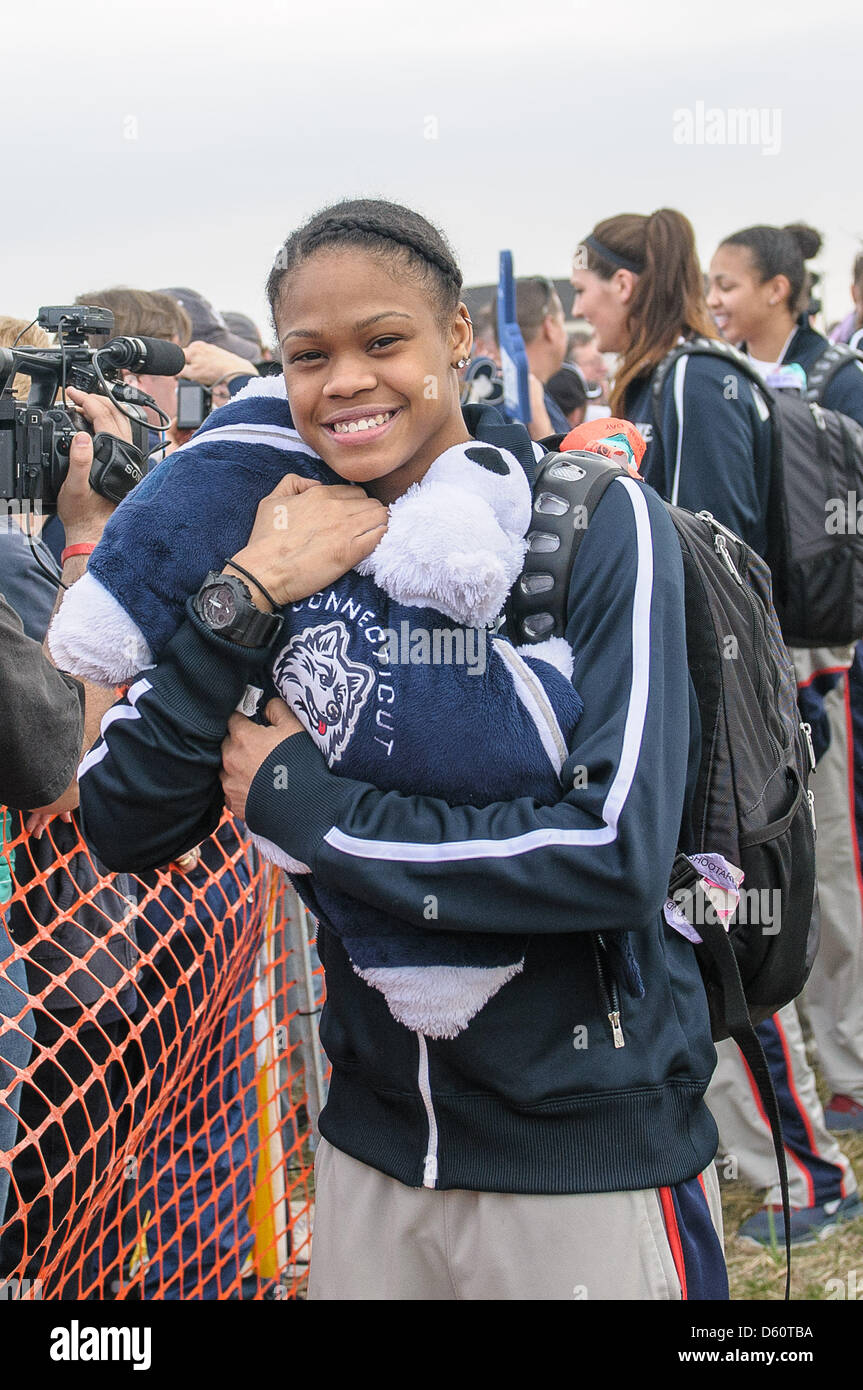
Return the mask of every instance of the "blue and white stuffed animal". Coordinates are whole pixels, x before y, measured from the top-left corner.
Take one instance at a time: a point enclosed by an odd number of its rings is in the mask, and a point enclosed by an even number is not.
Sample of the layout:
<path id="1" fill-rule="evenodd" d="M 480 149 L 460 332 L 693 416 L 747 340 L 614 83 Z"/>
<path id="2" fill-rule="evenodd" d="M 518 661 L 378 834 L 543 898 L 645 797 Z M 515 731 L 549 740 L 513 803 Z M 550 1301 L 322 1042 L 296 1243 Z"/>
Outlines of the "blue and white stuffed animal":
<path id="1" fill-rule="evenodd" d="M 505 449 L 474 441 L 450 448 L 434 462 L 422 480 L 390 506 L 388 530 L 371 556 L 328 588 L 286 607 L 264 697 L 277 693 L 291 706 L 336 773 L 370 782 L 382 790 L 439 797 L 451 805 L 483 806 L 524 796 L 548 805 L 562 798 L 561 774 L 583 706 L 571 683 L 572 653 L 567 643 L 557 638 L 520 651 L 489 631 L 522 567 L 531 510 L 531 490 L 519 460 Z M 185 617 L 185 599 L 248 540 L 258 504 L 289 471 L 330 484 L 343 482 L 300 438 L 292 424 L 282 379 L 269 378 L 252 385 L 212 416 L 193 439 L 152 471 L 114 513 L 83 577 L 70 590 L 49 633 L 52 653 L 63 670 L 109 685 L 127 681 L 152 664 Z M 310 870 L 266 841 L 256 840 L 263 854 L 295 876 L 295 885 L 344 943 L 356 972 L 384 994 L 392 1012 L 405 1025 L 434 1037 L 453 1037 L 523 965 L 525 942 L 505 932 L 484 935 L 436 930 L 432 908 L 422 931 L 313 880 L 304 892 Z M 423 901 L 421 864 L 416 888 Z"/>

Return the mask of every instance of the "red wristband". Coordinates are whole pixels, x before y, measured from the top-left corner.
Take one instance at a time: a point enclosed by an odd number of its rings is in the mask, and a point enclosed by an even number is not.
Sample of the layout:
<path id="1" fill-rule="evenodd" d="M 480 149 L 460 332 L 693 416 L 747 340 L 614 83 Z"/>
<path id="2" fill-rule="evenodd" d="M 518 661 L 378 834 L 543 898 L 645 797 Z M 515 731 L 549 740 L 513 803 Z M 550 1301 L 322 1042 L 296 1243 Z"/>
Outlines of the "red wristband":
<path id="1" fill-rule="evenodd" d="M 96 543 L 80 543 L 66 547 L 61 554 L 61 566 L 64 565 L 69 558 L 79 555 L 90 555 L 96 548 Z"/>

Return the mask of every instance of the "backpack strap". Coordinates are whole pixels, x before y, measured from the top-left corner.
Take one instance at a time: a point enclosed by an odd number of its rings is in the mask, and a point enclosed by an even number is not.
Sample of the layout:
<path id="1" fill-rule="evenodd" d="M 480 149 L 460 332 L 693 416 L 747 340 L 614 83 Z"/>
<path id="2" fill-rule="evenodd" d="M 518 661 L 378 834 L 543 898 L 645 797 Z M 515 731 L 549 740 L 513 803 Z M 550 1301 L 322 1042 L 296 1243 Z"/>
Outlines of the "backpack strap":
<path id="1" fill-rule="evenodd" d="M 654 435 L 661 440 L 661 401 L 666 381 L 669 374 L 681 357 L 690 356 L 712 357 L 724 361 L 734 370 L 748 379 L 763 400 L 772 418 L 773 397 L 762 378 L 746 356 L 737 349 L 722 340 L 697 336 L 676 345 L 662 360 L 655 369 L 651 385 L 652 414 Z"/>
<path id="2" fill-rule="evenodd" d="M 537 466 L 530 528 L 527 535 L 528 548 L 523 569 L 507 600 L 505 611 L 507 629 L 514 644 L 565 635 L 570 578 L 574 562 L 592 515 L 608 487 L 618 477 L 631 477 L 627 470 L 595 454 L 582 451 L 561 454 L 553 451 L 546 454 Z"/>
<path id="3" fill-rule="evenodd" d="M 665 384 L 670 372 L 680 358 L 686 356 L 712 357 L 726 362 L 731 370 L 747 379 L 767 410 L 771 424 L 770 453 L 770 475 L 767 514 L 767 562 L 773 574 L 775 601 L 781 606 L 787 602 L 787 569 L 788 525 L 784 486 L 784 464 L 780 429 L 778 424 L 774 394 L 746 356 L 737 349 L 722 340 L 697 336 L 675 346 L 656 367 L 651 385 L 653 436 L 663 443 L 661 420 L 661 401 Z"/>
<path id="4" fill-rule="evenodd" d="M 791 1254 L 790 1227 L 790 1200 L 780 1112 L 766 1056 L 751 1019 L 735 953 L 725 929 L 713 913 L 704 910 L 698 917 L 698 931 L 703 943 L 695 950 L 708 956 L 721 983 L 723 994 L 723 1021 L 749 1067 L 770 1126 L 779 1177 L 785 1235 L 786 1273 L 785 1301 L 790 1300 Z M 698 891 L 698 872 L 685 855 L 678 853 L 673 865 L 669 883 L 669 896 L 673 899 L 675 894 L 684 888 Z"/>
<path id="5" fill-rule="evenodd" d="M 850 362 L 863 362 L 863 354 L 843 342 L 827 345 L 807 373 L 807 388 L 804 399 L 814 404 L 822 404 L 824 394 L 838 372 Z"/>

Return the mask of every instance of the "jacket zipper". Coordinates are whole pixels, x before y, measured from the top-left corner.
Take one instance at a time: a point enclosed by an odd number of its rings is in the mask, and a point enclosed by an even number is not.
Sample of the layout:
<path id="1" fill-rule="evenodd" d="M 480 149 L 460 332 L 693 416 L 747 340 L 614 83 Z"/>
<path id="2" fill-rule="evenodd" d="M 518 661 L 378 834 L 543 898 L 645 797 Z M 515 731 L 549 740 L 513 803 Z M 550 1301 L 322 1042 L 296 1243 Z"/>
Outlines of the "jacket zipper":
<path id="1" fill-rule="evenodd" d="M 606 972 L 604 965 L 606 949 L 602 933 L 591 933 L 591 938 L 601 996 L 611 1028 L 614 1045 L 616 1049 L 624 1047 L 625 1043 L 621 1022 L 619 995 L 616 982 L 610 971 Z"/>
<path id="2" fill-rule="evenodd" d="M 418 1031 L 416 1035 L 418 1039 L 419 1053 L 418 1084 L 428 1120 L 428 1144 L 423 1167 L 423 1187 L 436 1188 L 438 1172 L 438 1132 L 431 1091 L 427 1042 L 425 1035 Z"/>

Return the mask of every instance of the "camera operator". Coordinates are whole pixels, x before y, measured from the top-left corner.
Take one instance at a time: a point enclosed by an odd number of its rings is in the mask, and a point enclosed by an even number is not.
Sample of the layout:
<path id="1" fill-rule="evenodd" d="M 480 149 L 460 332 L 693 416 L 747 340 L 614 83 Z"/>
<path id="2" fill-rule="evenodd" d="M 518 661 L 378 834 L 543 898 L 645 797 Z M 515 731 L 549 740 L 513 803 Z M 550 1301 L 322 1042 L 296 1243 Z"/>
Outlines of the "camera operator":
<path id="1" fill-rule="evenodd" d="M 184 309 L 170 295 L 124 287 L 113 287 L 78 295 L 74 303 L 80 305 L 98 305 L 111 311 L 114 321 L 112 336 L 152 338 L 169 341 L 185 349 L 191 335 L 191 321 Z M 151 444 L 156 445 L 160 439 L 166 444 L 165 449 L 153 455 L 154 463 L 184 442 L 187 436 L 176 430 L 178 377 L 125 370 L 123 374 L 123 382 L 139 389 L 151 397 L 171 423 L 163 436 L 155 432 L 165 423 L 152 409 L 146 408 L 147 418 L 152 427 Z M 92 347 L 106 346 L 110 336 L 90 332 L 87 339 Z"/>
<path id="2" fill-rule="evenodd" d="M 177 426 L 177 387 L 180 379 L 193 381 L 213 391 L 213 408 L 219 405 L 258 372 L 254 364 L 244 353 L 254 351 L 254 346 L 221 330 L 207 301 L 189 291 L 188 302 L 179 298 L 180 292 L 148 291 L 119 287 L 80 294 L 75 302 L 81 305 L 91 304 L 109 308 L 114 315 L 114 335 L 157 338 L 173 342 L 184 349 L 187 365 L 178 377 L 124 371 L 124 380 L 152 397 L 172 422 L 166 431 L 166 449 L 153 457 L 160 460 L 185 442 L 194 431 Z M 89 340 L 92 346 L 100 346 L 97 335 L 89 334 Z M 160 424 L 153 412 L 148 411 L 151 425 Z M 203 342 L 203 334 L 217 334 Z"/>

